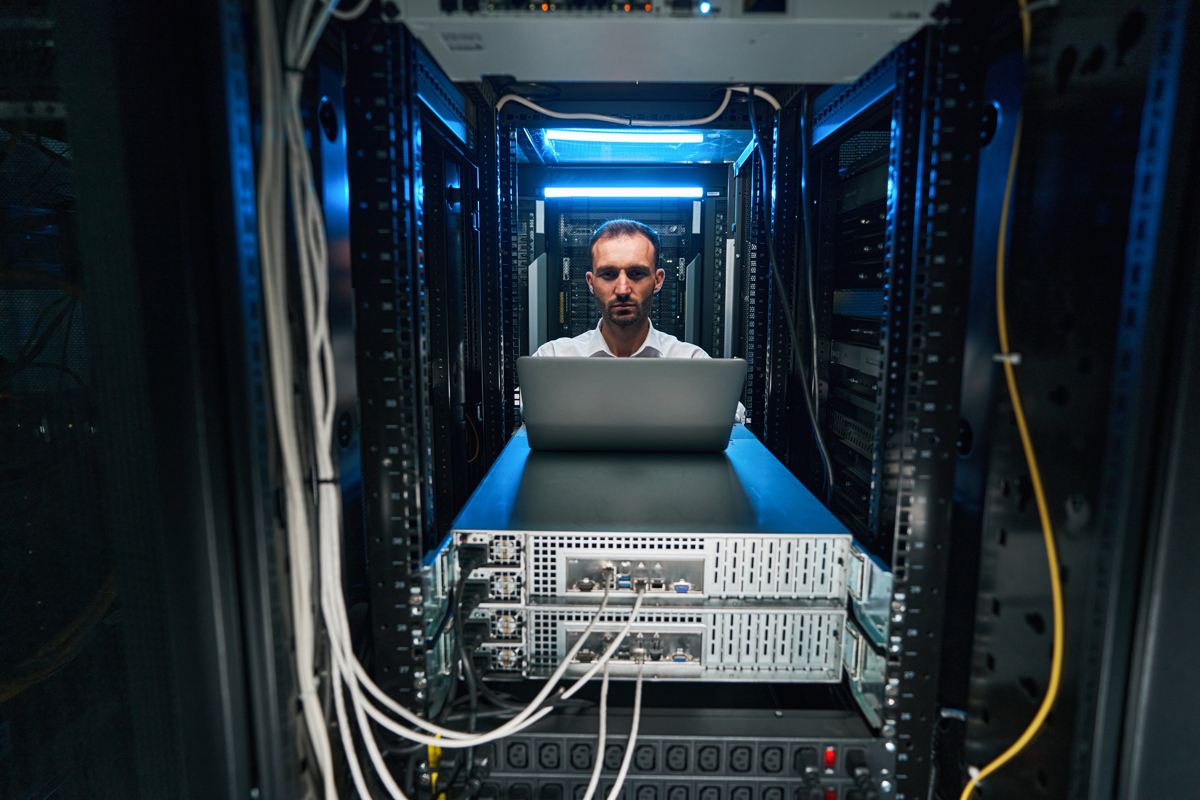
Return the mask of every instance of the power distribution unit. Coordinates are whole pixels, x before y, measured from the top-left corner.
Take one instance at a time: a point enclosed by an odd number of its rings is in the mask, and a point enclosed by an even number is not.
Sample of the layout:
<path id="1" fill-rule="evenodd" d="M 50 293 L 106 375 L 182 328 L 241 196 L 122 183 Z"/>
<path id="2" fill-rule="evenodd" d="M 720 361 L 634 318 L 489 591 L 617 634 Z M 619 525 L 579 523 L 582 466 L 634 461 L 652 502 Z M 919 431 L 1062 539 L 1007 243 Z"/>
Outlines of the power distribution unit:
<path id="1" fill-rule="evenodd" d="M 848 531 L 743 426 L 736 426 L 727 450 L 717 454 L 531 452 L 524 432 L 517 433 L 460 514 L 441 548 L 430 557 L 425 568 L 427 633 L 434 670 L 445 670 L 450 636 L 439 636 L 453 603 L 460 603 L 474 658 L 486 676 L 505 679 L 549 677 L 608 599 L 607 604 L 566 675 L 582 675 L 626 624 L 638 595 L 642 604 L 625 640 L 610 662 L 613 679 L 633 678 L 639 667 L 647 677 L 675 680 L 835 683 L 842 679 L 844 650 L 857 647 L 846 634 L 851 583 L 860 582 L 856 552 Z"/>

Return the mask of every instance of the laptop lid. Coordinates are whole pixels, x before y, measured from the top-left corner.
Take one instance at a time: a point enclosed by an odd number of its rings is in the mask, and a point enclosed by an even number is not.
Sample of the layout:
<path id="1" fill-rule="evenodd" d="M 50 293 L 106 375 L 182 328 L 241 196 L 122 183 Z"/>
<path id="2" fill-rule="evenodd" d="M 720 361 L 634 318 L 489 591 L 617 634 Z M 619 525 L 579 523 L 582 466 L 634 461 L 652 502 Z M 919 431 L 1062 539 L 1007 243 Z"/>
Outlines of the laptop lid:
<path id="1" fill-rule="evenodd" d="M 522 357 L 516 361 L 523 403 L 523 415 L 531 450 L 682 451 L 718 452 L 727 447 L 747 369 L 743 359 L 604 358 Z"/>

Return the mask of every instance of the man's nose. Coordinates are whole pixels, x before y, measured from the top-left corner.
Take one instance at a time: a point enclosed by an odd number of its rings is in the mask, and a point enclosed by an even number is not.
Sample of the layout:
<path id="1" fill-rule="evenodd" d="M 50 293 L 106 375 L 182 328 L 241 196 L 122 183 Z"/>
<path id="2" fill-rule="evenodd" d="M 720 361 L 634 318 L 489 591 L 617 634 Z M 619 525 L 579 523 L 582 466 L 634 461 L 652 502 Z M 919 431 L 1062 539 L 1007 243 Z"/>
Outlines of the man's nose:
<path id="1" fill-rule="evenodd" d="M 632 285 L 625 274 L 622 271 L 618 276 L 614 289 L 615 293 L 619 295 L 626 295 L 631 293 L 632 289 Z"/>

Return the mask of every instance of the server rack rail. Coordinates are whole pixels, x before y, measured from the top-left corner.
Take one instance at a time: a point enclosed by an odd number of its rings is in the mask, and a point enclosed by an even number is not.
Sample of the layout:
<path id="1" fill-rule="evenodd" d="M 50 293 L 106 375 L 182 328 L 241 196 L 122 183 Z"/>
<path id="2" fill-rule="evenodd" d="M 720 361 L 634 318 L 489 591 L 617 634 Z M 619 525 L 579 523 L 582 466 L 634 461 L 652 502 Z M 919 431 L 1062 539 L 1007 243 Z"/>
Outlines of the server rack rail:
<path id="1" fill-rule="evenodd" d="M 818 348 L 819 423 L 833 462 L 831 507 L 870 554 L 885 566 L 891 582 L 886 635 L 878 642 L 864 639 L 863 648 L 886 664 L 881 734 L 897 748 L 897 797 L 923 797 L 932 774 L 928 748 L 938 717 L 938 686 L 956 450 L 963 331 L 966 325 L 981 87 L 973 66 L 978 29 L 953 13 L 945 25 L 923 31 L 850 86 L 832 89 L 814 101 L 810 195 L 812 201 Z M 823 477 L 819 460 L 798 456 L 792 466 L 818 487 Z"/>

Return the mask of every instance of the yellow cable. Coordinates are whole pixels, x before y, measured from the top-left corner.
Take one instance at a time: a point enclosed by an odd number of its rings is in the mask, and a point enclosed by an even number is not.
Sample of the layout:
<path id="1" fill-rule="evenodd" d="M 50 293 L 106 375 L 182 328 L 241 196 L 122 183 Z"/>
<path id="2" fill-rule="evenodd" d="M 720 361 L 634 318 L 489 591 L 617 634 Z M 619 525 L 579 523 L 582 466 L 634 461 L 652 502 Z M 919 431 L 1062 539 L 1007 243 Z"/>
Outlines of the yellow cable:
<path id="1" fill-rule="evenodd" d="M 1061 678 L 1064 644 L 1064 605 L 1059 567 L 1052 527 L 1033 444 L 1029 432 L 1017 384 L 1014 365 L 1009 358 L 1002 362 L 1008 390 L 1030 474 L 1045 544 L 1052 591 L 1053 617 L 1053 647 L 1049 683 L 1043 700 L 1035 716 L 1018 740 L 974 776 L 963 790 L 960 800 L 969 800 L 976 786 L 985 778 L 1016 756 L 1039 731 L 1055 702 Z M 996 276 L 996 308 L 1000 351 L 1005 357 L 1010 355 L 1004 288 L 1006 244 L 1009 208 L 1021 141 L 1023 115 L 1019 113 L 1003 199 L 998 236 Z M 1031 23 L 1025 0 L 1019 0 L 1024 54 L 1028 56 L 1031 34 Z"/>

